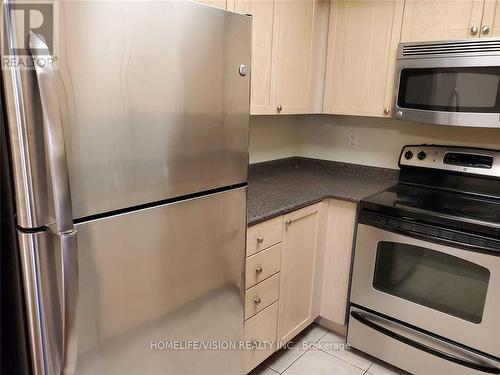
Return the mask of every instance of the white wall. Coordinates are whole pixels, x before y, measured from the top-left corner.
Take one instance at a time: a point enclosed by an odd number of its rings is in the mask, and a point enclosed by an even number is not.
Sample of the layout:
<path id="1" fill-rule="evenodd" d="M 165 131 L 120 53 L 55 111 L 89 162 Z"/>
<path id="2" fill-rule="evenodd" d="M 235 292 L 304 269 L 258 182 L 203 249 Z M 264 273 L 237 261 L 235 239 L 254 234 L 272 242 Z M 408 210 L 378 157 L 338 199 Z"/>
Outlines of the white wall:
<path id="1" fill-rule="evenodd" d="M 448 144 L 496 148 L 500 149 L 500 129 L 469 128 L 431 125 L 391 120 L 389 119 L 346 116 L 304 116 L 299 132 L 299 155 L 309 157 L 331 160 L 344 161 L 359 164 L 393 168 L 397 168 L 397 160 L 403 144 Z M 353 131 L 358 133 L 358 148 L 347 148 L 349 133 Z"/>
<path id="2" fill-rule="evenodd" d="M 250 121 L 250 143 L 249 147 L 250 163 L 253 163 L 295 156 L 299 155 L 298 132 L 298 127 L 302 120 L 297 116 L 251 116 Z"/>
<path id="3" fill-rule="evenodd" d="M 397 160 L 402 146 L 408 144 L 419 144 L 424 143 L 461 145 L 494 148 L 500 149 L 500 129 L 465 128 L 422 124 L 379 118 L 344 116 L 309 115 L 305 116 L 261 116 L 257 119 L 252 118 L 251 125 L 250 158 L 251 162 L 270 160 L 294 155 L 391 168 L 397 168 Z M 358 144 L 356 148 L 347 147 L 349 134 L 353 131 L 358 133 Z"/>

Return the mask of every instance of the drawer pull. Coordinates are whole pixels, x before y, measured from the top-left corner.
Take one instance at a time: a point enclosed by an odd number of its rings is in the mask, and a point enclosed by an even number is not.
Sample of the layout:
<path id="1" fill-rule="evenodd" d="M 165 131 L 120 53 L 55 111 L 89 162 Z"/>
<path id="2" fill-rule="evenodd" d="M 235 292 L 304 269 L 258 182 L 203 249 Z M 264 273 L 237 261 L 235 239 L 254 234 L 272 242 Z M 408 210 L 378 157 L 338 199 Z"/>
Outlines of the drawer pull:
<path id="1" fill-rule="evenodd" d="M 257 238 L 257 242 L 260 243 L 262 243 L 264 241 L 264 237 L 262 236 L 258 236 Z"/>
<path id="2" fill-rule="evenodd" d="M 258 275 L 262 273 L 263 272 L 263 268 L 259 266 L 259 267 L 256 268 L 255 271 Z"/>
<path id="3" fill-rule="evenodd" d="M 254 303 L 257 305 L 261 303 L 261 299 L 257 297 L 257 298 L 254 299 Z"/>

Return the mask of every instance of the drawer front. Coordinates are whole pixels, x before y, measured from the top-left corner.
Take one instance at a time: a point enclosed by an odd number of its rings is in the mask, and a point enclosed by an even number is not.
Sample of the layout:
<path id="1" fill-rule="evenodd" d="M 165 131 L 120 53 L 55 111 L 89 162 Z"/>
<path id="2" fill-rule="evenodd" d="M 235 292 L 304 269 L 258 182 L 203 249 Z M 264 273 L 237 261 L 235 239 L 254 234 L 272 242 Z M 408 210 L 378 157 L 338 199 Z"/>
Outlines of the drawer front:
<path id="1" fill-rule="evenodd" d="M 278 273 L 249 289 L 245 291 L 245 319 L 248 319 L 274 302 L 277 301 L 279 293 L 279 273 Z"/>
<path id="2" fill-rule="evenodd" d="M 280 271 L 280 267 L 282 248 L 282 244 L 280 243 L 249 257 L 246 261 L 246 265 L 245 288 L 247 289 L 275 274 Z"/>
<path id="3" fill-rule="evenodd" d="M 282 241 L 282 216 L 280 216 L 275 218 L 255 225 L 248 228 L 247 235 L 247 246 L 246 255 L 250 256 Z"/>
<path id="4" fill-rule="evenodd" d="M 259 346 L 255 349 L 247 349 L 244 354 L 245 368 L 245 373 L 249 372 L 263 361 L 275 351 L 276 347 L 276 335 L 277 321 L 278 303 L 276 302 L 260 312 L 245 322 L 245 340 L 248 342 L 257 342 Z"/>

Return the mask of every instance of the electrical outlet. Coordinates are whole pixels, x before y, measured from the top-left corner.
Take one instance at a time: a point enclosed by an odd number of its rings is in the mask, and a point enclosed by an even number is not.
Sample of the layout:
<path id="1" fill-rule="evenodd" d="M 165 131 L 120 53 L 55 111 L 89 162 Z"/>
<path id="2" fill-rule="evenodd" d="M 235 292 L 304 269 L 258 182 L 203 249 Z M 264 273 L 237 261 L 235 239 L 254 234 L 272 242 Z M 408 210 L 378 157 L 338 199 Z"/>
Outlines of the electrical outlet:
<path id="1" fill-rule="evenodd" d="M 348 141 L 347 146 L 350 148 L 354 148 L 354 149 L 358 147 L 358 144 L 359 136 L 357 131 L 350 131 L 348 134 Z"/>

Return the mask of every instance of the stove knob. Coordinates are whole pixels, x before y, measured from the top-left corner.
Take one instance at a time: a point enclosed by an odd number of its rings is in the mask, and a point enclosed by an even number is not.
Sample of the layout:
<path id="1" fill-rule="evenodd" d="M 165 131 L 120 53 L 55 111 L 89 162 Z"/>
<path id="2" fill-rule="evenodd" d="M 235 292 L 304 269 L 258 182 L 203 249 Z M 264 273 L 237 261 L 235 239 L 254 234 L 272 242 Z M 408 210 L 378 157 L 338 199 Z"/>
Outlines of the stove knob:
<path id="1" fill-rule="evenodd" d="M 413 152 L 411 151 L 407 151 L 404 155 L 405 159 L 409 160 L 413 158 Z"/>
<path id="2" fill-rule="evenodd" d="M 427 155 L 424 151 L 420 151 L 422 152 L 419 152 L 417 156 L 419 160 L 424 160 L 427 156 Z"/>

